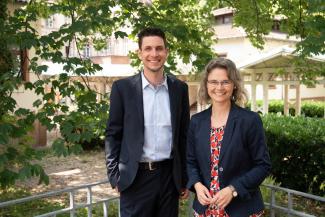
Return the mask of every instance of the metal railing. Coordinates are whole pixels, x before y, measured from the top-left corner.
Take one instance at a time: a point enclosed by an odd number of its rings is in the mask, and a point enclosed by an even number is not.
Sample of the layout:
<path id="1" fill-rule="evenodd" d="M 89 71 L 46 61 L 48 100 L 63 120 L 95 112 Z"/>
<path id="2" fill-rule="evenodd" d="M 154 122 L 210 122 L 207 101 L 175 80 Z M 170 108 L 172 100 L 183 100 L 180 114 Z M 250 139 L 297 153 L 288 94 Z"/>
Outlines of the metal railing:
<path id="1" fill-rule="evenodd" d="M 61 195 L 68 192 L 69 198 L 69 207 L 61 209 L 35 216 L 36 217 L 55 217 L 60 214 L 69 213 L 71 217 L 75 217 L 78 209 L 87 208 L 87 217 L 92 217 L 92 210 L 95 205 L 102 204 L 103 212 L 103 217 L 108 217 L 109 212 L 110 204 L 117 203 L 118 209 L 118 216 L 120 216 L 119 207 L 119 196 L 111 197 L 107 197 L 100 199 L 96 201 L 93 200 L 93 187 L 104 184 L 108 184 L 107 180 L 103 181 L 82 185 L 75 187 L 68 188 L 61 190 L 49 192 L 14 200 L 3 202 L 0 203 L 0 208 L 3 208 L 40 199 L 48 198 L 54 196 Z M 280 211 L 290 217 L 292 216 L 305 217 L 315 217 L 315 215 L 309 214 L 304 212 L 298 211 L 294 209 L 293 196 L 299 196 L 304 198 L 311 199 L 317 201 L 321 203 L 325 203 L 325 198 L 289 189 L 271 185 L 266 185 L 262 184 L 262 188 L 270 189 L 271 193 L 271 197 L 269 203 L 267 200 L 265 203 L 266 208 L 269 209 L 271 217 L 275 217 L 276 211 Z M 282 206 L 277 204 L 276 197 L 276 191 L 287 194 L 287 206 Z M 77 191 L 83 189 L 87 189 L 86 202 L 82 203 L 76 202 L 75 197 Z M 193 216 L 191 205 L 193 200 L 194 194 L 191 194 L 186 210 L 186 216 Z"/>
<path id="2" fill-rule="evenodd" d="M 119 211 L 119 196 L 104 198 L 93 202 L 93 193 L 92 188 L 103 184 L 108 184 L 108 180 L 104 180 L 106 181 L 101 181 L 92 183 L 64 189 L 45 193 L 40 194 L 19 199 L 4 202 L 0 203 L 0 208 L 2 208 L 24 203 L 35 200 L 47 198 L 68 193 L 69 197 L 69 207 L 58 210 L 55 210 L 51 212 L 34 216 L 37 217 L 55 217 L 60 214 L 70 213 L 70 217 L 75 217 L 77 209 L 87 208 L 87 217 L 92 217 L 92 208 L 97 204 L 102 204 L 103 208 L 103 217 L 108 217 L 109 211 L 109 207 L 111 203 L 117 202 Z M 82 189 L 87 189 L 86 199 L 86 203 L 77 203 L 75 199 L 76 192 Z M 118 217 L 120 214 L 118 210 Z"/>
<path id="3" fill-rule="evenodd" d="M 309 214 L 304 212 L 298 211 L 294 209 L 293 196 L 298 196 L 316 201 L 320 202 L 325 204 L 325 198 L 323 197 L 318 196 L 298 191 L 286 188 L 270 185 L 266 184 L 262 184 L 262 188 L 263 187 L 270 189 L 271 193 L 271 195 L 270 202 L 264 202 L 265 206 L 270 210 L 270 215 L 271 217 L 275 217 L 275 211 L 277 210 L 287 214 L 287 216 L 292 217 L 290 216 L 309 217 L 315 217 L 315 215 Z M 280 206 L 280 205 L 276 203 L 276 192 L 280 190 L 282 194 L 284 191 L 287 195 L 287 207 Z"/>

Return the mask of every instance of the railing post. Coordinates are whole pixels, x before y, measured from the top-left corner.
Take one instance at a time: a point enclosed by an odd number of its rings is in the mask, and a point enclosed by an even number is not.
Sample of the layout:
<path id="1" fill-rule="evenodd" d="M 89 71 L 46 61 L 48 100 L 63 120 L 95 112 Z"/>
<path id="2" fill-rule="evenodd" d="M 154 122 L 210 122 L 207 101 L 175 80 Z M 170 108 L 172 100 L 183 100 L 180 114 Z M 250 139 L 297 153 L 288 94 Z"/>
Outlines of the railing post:
<path id="1" fill-rule="evenodd" d="M 190 193 L 188 202 L 187 215 L 188 217 L 192 217 L 193 215 L 192 209 L 192 205 L 194 198 L 194 194 L 192 193 Z"/>
<path id="2" fill-rule="evenodd" d="M 120 200 L 117 201 L 118 205 L 118 216 L 121 217 L 120 208 Z"/>
<path id="3" fill-rule="evenodd" d="M 289 213 L 288 211 L 288 216 L 291 217 L 292 215 L 291 216 L 293 206 L 292 205 L 292 196 L 290 192 L 288 192 L 288 209 Z"/>
<path id="4" fill-rule="evenodd" d="M 70 207 L 71 208 L 70 213 L 70 217 L 74 217 L 75 215 L 75 206 L 74 195 L 74 191 L 70 191 L 69 193 Z"/>
<path id="5" fill-rule="evenodd" d="M 89 205 L 87 208 L 88 213 L 88 217 L 92 217 L 92 192 L 91 187 L 88 187 L 87 190 L 87 205 Z"/>
<path id="6" fill-rule="evenodd" d="M 272 187 L 271 189 L 271 194 L 270 209 L 270 213 L 271 217 L 275 217 L 275 211 L 273 207 L 276 203 L 275 195 L 275 191 Z"/>
<path id="7" fill-rule="evenodd" d="M 103 202 L 103 217 L 108 217 L 108 202 Z"/>

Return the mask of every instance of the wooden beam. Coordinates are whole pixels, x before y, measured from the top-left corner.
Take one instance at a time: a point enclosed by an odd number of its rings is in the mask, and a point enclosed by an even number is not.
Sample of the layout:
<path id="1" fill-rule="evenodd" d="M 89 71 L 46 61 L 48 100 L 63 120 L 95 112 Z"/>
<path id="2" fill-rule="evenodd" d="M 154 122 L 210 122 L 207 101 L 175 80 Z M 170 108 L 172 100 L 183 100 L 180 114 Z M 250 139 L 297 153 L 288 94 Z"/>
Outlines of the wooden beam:
<path id="1" fill-rule="evenodd" d="M 242 73 L 246 73 L 250 74 L 254 71 L 256 73 L 275 73 L 279 71 L 279 70 L 283 70 L 289 73 L 289 72 L 293 72 L 294 71 L 294 67 L 276 67 L 278 68 L 272 67 L 266 67 L 262 68 L 246 69 L 241 69 L 240 71 L 244 72 Z"/>
<path id="2" fill-rule="evenodd" d="M 297 80 L 285 80 L 271 81 L 263 80 L 263 83 L 275 85 L 296 85 L 301 83 Z M 259 81 L 244 81 L 244 84 L 248 84 L 251 85 L 253 83 L 262 83 Z M 323 80 L 317 80 L 317 84 L 325 84 L 325 79 Z"/>

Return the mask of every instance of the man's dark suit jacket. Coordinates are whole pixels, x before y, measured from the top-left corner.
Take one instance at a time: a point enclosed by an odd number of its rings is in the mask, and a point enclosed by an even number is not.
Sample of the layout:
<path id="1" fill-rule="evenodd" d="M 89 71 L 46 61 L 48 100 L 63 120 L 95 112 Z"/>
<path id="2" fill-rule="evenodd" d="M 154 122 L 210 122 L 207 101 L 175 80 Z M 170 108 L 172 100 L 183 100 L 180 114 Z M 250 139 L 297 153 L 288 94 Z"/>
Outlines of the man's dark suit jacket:
<path id="1" fill-rule="evenodd" d="M 270 160 L 265 140 L 264 132 L 261 119 L 257 113 L 249 111 L 232 104 L 225 129 L 220 152 L 218 170 L 220 189 L 227 187 L 229 185 L 233 185 L 238 192 L 238 196 L 232 199 L 230 203 L 225 209 L 228 215 L 232 217 L 247 217 L 251 214 L 261 211 L 264 207 L 259 186 L 269 173 L 271 168 Z M 211 153 L 210 142 L 211 116 L 211 106 L 210 108 L 192 116 L 189 128 L 188 137 L 187 158 L 188 182 L 187 187 L 193 191 L 195 183 L 200 182 L 210 190 L 211 175 L 210 158 Z M 200 204 L 196 197 L 193 203 L 193 209 L 201 215 L 207 207 Z"/>
<path id="2" fill-rule="evenodd" d="M 106 162 L 108 178 L 110 183 L 113 188 L 117 186 L 119 191 L 123 191 L 132 184 L 138 170 L 138 164 L 143 153 L 144 135 L 144 119 L 142 86 L 141 73 L 139 74 L 114 82 L 111 89 L 109 118 L 107 123 L 105 144 Z M 178 191 L 186 186 L 187 179 L 186 170 L 186 137 L 189 121 L 189 108 L 188 89 L 187 84 L 177 79 L 171 75 L 167 75 L 167 82 L 170 101 L 170 106 L 172 130 L 172 144 L 173 174 L 175 185 Z"/>

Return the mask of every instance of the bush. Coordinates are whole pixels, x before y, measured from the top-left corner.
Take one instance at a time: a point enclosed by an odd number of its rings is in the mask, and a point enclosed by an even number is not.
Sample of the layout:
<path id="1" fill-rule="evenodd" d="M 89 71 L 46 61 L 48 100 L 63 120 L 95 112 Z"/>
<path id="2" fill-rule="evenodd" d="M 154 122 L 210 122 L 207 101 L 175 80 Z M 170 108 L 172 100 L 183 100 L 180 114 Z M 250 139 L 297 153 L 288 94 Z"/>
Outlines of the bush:
<path id="1" fill-rule="evenodd" d="M 302 114 L 303 114 L 307 117 L 324 117 L 325 105 L 325 103 L 324 102 L 308 101 L 303 101 L 301 111 L 302 109 Z"/>
<path id="2" fill-rule="evenodd" d="M 268 145 L 271 157 L 272 165 L 272 174 L 276 180 L 276 182 L 280 182 L 284 187 L 320 195 L 324 195 L 325 191 L 325 129 L 325 123 L 323 119 L 298 117 L 290 117 L 278 116 L 273 114 L 269 114 L 262 117 L 263 121 Z"/>
<path id="3" fill-rule="evenodd" d="M 325 104 L 324 102 L 310 101 L 302 101 L 301 106 L 301 115 L 307 117 L 315 117 L 324 118 Z M 271 100 L 269 103 L 269 113 L 279 113 L 283 114 L 284 108 L 284 104 L 282 100 Z M 289 106 L 289 114 L 292 116 L 296 115 L 295 114 L 295 109 L 293 106 Z M 261 99 L 256 102 L 258 107 L 262 106 L 263 102 Z M 250 109 L 251 105 L 251 101 L 246 104 L 246 108 Z"/>

